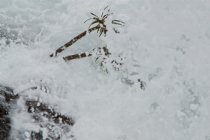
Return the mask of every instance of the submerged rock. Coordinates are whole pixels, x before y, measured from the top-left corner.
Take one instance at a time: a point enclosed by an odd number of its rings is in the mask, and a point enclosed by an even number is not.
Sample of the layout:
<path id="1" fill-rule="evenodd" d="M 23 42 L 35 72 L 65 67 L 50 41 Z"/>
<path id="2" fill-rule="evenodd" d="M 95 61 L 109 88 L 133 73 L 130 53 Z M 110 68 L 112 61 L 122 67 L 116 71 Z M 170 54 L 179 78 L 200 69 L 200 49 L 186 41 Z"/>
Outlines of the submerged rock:
<path id="1" fill-rule="evenodd" d="M 12 126 L 11 119 L 15 116 L 9 116 L 14 113 L 17 108 L 17 105 L 19 100 L 17 99 L 20 99 L 18 94 L 14 94 L 13 89 L 9 87 L 0 85 L 0 140 L 12 140 L 21 139 L 42 140 L 59 140 L 68 133 L 71 132 L 70 127 L 74 125 L 74 119 L 70 117 L 63 115 L 58 112 L 55 111 L 50 105 L 40 102 L 27 99 L 24 99 L 23 102 L 28 109 L 22 108 L 20 108 L 19 113 L 29 113 L 31 117 L 32 123 L 40 130 L 27 130 L 27 127 L 23 129 L 19 130 Z M 35 90 L 38 88 L 31 88 L 29 89 Z M 70 136 L 71 139 L 74 136 Z"/>
<path id="2" fill-rule="evenodd" d="M 0 139 L 3 140 L 8 140 L 10 135 L 11 127 L 11 121 L 9 117 L 10 109 L 10 103 L 6 100 L 5 95 L 13 95 L 13 91 L 12 88 L 7 87 L 3 86 L 0 85 Z"/>

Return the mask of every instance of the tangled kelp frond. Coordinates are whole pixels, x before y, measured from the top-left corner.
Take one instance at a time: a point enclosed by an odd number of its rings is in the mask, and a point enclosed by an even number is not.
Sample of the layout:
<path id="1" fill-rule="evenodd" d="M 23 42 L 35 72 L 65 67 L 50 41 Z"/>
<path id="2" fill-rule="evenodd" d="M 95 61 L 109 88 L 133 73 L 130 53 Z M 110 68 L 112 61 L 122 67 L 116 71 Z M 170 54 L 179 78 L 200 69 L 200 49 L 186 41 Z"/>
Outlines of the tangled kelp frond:
<path id="1" fill-rule="evenodd" d="M 107 5 L 102 12 L 101 15 L 102 16 L 97 16 L 97 15 L 91 12 L 90 13 L 92 17 L 86 20 L 85 23 L 88 21 L 93 20 L 89 26 L 87 31 L 85 31 L 79 34 L 72 39 L 68 42 L 66 43 L 62 46 L 57 49 L 56 50 L 54 53 L 50 54 L 50 57 L 55 57 L 60 53 L 62 52 L 67 48 L 71 46 L 75 43 L 82 38 L 88 34 L 86 33 L 90 33 L 94 31 L 98 31 L 96 32 L 99 33 L 99 38 L 103 33 L 105 37 L 108 31 L 107 27 L 106 22 L 107 21 L 109 16 L 113 15 L 113 13 L 111 13 L 109 8 Z M 124 26 L 125 24 L 125 22 L 116 19 L 111 21 L 111 24 L 119 25 L 120 26 Z M 115 33 L 119 33 L 119 31 L 115 28 L 113 26 L 113 30 Z"/>
<path id="2" fill-rule="evenodd" d="M 106 22 L 109 16 L 113 15 L 113 13 L 111 13 L 111 11 L 107 5 L 102 12 L 101 15 L 102 16 L 97 16 L 97 15 L 91 12 L 92 13 L 90 13 L 92 17 L 86 20 L 85 22 L 90 21 L 88 20 L 92 20 L 91 25 L 90 23 L 89 28 L 93 26 L 94 24 L 96 28 L 97 27 L 99 26 L 100 28 L 97 29 L 97 33 L 99 33 L 99 38 L 103 33 L 105 37 L 108 30 L 107 27 Z M 123 26 L 125 25 L 125 22 L 124 22 L 120 20 L 115 19 L 111 21 L 111 25 L 112 24 Z M 116 32 L 114 33 L 119 33 L 119 31 L 115 28 L 112 29 Z"/>

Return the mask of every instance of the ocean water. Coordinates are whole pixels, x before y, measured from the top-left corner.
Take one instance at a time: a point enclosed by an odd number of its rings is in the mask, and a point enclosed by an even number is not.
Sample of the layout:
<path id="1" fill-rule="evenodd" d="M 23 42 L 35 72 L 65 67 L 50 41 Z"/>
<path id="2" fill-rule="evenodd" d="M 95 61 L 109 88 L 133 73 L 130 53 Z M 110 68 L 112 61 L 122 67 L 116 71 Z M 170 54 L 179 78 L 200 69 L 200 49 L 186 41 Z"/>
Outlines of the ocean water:
<path id="1" fill-rule="evenodd" d="M 43 94 L 42 90 L 25 92 L 19 95 L 28 98 L 37 98 L 54 107 L 56 111 L 60 112 L 75 119 L 75 125 L 64 131 L 59 129 L 57 133 L 62 134 L 62 139 L 72 139 L 72 134 L 76 140 L 210 140 L 210 114 L 209 110 L 210 100 L 210 61 L 209 57 L 210 51 L 210 2 L 206 0 L 113 0 L 91 0 L 87 1 L 79 0 L 0 0 L 0 84 L 13 87 L 16 93 L 33 86 L 47 87 L 47 94 Z M 91 12 L 99 16 L 107 4 L 113 14 L 106 21 L 108 32 L 106 37 L 99 37 L 97 32 L 90 33 L 55 58 L 48 57 L 55 50 L 83 31 L 87 30 L 91 22 L 83 23 L 86 19 L 91 18 Z M 125 59 L 123 67 L 118 71 L 114 71 L 109 64 L 104 65 L 110 70 L 108 74 L 90 57 L 67 62 L 63 61 L 62 57 L 73 54 L 89 51 L 95 48 L 106 46 L 112 54 L 111 59 L 118 59 L 118 55 Z M 42 130 L 45 136 L 49 133 L 46 129 L 40 128 L 38 124 L 32 121 L 24 105 L 24 99 L 20 99 L 17 103 L 11 116 L 13 125 L 11 135 L 15 136 L 21 134 L 21 139 L 28 139 L 28 132 L 32 130 L 38 131 Z M 111 19 L 118 19 L 127 23 L 122 27 L 117 27 L 121 34 L 115 34 L 111 23 Z M 136 79 L 140 79 L 146 83 L 145 91 L 141 89 Z M 126 82 L 122 79 L 131 80 Z"/>

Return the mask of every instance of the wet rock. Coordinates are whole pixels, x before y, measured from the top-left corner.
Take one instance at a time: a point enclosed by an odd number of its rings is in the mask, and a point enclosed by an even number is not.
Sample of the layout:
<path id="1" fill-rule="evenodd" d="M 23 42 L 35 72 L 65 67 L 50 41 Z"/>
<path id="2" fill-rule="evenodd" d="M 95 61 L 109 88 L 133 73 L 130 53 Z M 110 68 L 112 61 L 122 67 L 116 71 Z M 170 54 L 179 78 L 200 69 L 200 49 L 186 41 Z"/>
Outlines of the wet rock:
<path id="1" fill-rule="evenodd" d="M 2 86 L 0 84 L 0 139 L 3 140 L 8 140 L 10 135 L 11 125 L 11 121 L 9 117 L 10 109 L 10 104 L 6 99 L 4 95 L 11 95 L 13 94 L 13 90 L 11 88 Z"/>
<path id="2" fill-rule="evenodd" d="M 63 115 L 58 112 L 55 111 L 51 106 L 41 102 L 37 101 L 33 101 L 27 100 L 26 103 L 25 103 L 28 108 L 28 113 L 30 113 L 32 118 L 34 119 L 34 123 L 39 125 L 39 132 L 32 131 L 31 134 L 31 140 L 59 140 L 67 133 L 71 131 L 69 126 L 73 126 L 75 122 L 74 123 L 74 119 L 68 116 Z M 48 132 L 45 136 L 45 139 L 43 139 L 43 130 L 44 130 Z"/>
<path id="3" fill-rule="evenodd" d="M 73 118 L 61 114 L 61 113 L 57 112 L 49 105 L 41 102 L 35 101 L 28 99 L 24 99 L 25 103 L 25 106 L 29 109 L 27 110 L 23 109 L 24 114 L 26 110 L 30 115 L 33 123 L 39 127 L 39 131 L 27 130 L 27 128 L 22 130 L 17 130 L 13 127 L 12 127 L 10 114 L 12 114 L 11 111 L 15 111 L 15 107 L 17 104 L 19 97 L 19 95 L 15 94 L 14 93 L 12 88 L 0 85 L 0 140 L 7 140 L 24 139 L 29 138 L 32 140 L 57 140 L 61 139 L 62 136 L 71 131 L 70 128 L 75 123 Z M 47 135 L 45 132 L 45 138 L 43 138 L 43 134 L 47 129 Z M 32 88 L 32 89 L 36 90 L 37 88 L 36 89 Z M 11 134 L 11 130 L 12 128 L 12 132 Z"/>
<path id="4" fill-rule="evenodd" d="M 36 132 L 32 131 L 31 134 L 31 139 L 34 140 L 43 140 L 43 135 L 41 131 L 40 132 Z"/>

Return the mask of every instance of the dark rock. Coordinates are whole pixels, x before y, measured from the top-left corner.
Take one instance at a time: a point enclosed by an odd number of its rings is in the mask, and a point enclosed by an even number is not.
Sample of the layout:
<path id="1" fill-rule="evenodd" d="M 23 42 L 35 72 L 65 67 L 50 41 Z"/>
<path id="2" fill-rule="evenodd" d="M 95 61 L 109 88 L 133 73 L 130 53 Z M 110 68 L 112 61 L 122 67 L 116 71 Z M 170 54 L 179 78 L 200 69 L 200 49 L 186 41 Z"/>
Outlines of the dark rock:
<path id="1" fill-rule="evenodd" d="M 10 135 L 11 125 L 11 121 L 8 115 L 9 115 L 10 109 L 10 105 L 7 100 L 6 97 L 7 95 L 11 95 L 13 94 L 13 90 L 11 88 L 2 86 L 0 84 L 0 140 L 8 140 Z"/>
<path id="2" fill-rule="evenodd" d="M 31 114 L 32 119 L 36 120 L 33 123 L 37 124 L 40 128 L 38 132 L 33 131 L 23 130 L 19 130 L 13 129 L 12 125 L 11 124 L 11 116 L 8 116 L 11 114 L 11 110 L 15 111 L 14 110 L 14 108 L 19 97 L 17 94 L 15 95 L 12 88 L 0 85 L 0 140 L 10 140 L 21 139 L 25 139 L 25 137 L 24 133 L 27 131 L 30 133 L 30 139 L 33 140 L 43 140 L 43 134 L 42 130 L 47 128 L 48 132 L 47 137 L 45 140 L 59 140 L 63 134 L 70 131 L 69 126 L 75 125 L 74 124 L 74 119 L 70 117 L 63 115 L 62 114 L 55 111 L 51 106 L 41 102 L 28 100 L 30 99 L 25 100 L 25 104 L 28 108 L 27 112 Z M 12 128 L 12 135 L 10 135 L 11 130 Z"/>
<path id="3" fill-rule="evenodd" d="M 42 130 L 43 128 L 47 129 L 48 133 L 45 140 L 60 140 L 62 136 L 66 133 L 70 131 L 69 126 L 71 126 L 75 123 L 73 118 L 63 115 L 58 112 L 55 111 L 51 106 L 41 102 L 37 101 L 33 101 L 27 100 L 25 103 L 25 104 L 28 108 L 28 113 L 31 113 L 31 117 L 36 121 L 33 123 L 37 123 L 39 126 L 41 131 L 37 132 L 32 131 L 31 134 L 31 139 L 34 140 L 43 140 L 43 134 Z"/>
<path id="4" fill-rule="evenodd" d="M 48 119 L 53 121 L 54 122 L 58 124 L 61 123 L 63 124 L 74 125 L 74 123 L 75 123 L 73 118 L 69 117 L 68 117 L 57 112 L 51 107 L 43 103 L 36 101 L 28 101 L 30 100 L 26 101 L 26 106 L 28 106 L 28 112 L 30 113 L 34 113 L 38 114 L 41 113 L 43 117 L 44 116 L 48 118 Z M 36 118 L 33 119 L 37 120 L 35 115 Z"/>
<path id="5" fill-rule="evenodd" d="M 31 139 L 34 140 L 43 140 L 43 135 L 41 131 L 40 132 L 36 132 L 32 131 L 31 134 Z"/>

